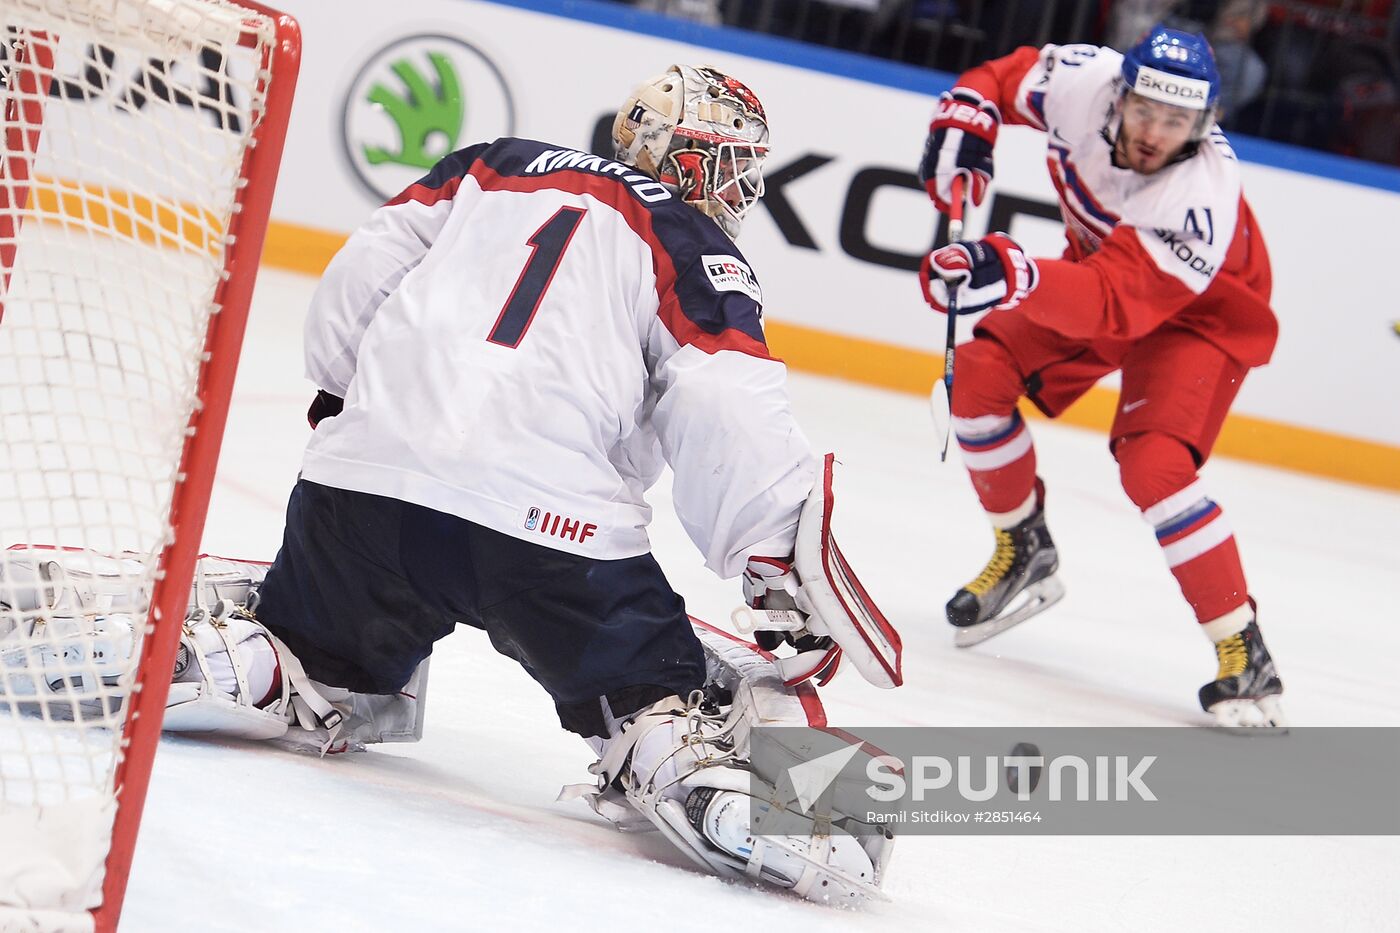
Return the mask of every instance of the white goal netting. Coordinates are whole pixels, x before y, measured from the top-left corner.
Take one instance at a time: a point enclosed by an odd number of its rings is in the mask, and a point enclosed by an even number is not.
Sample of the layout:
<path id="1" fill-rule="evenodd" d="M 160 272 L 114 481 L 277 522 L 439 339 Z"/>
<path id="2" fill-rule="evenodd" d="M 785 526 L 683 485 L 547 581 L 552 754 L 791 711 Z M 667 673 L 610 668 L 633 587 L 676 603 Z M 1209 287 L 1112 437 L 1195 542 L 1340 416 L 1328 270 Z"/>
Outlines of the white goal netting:
<path id="1" fill-rule="evenodd" d="M 0 561 L 0 932 L 22 915 L 41 928 L 93 922 L 85 912 L 98 906 L 115 804 L 114 775 L 122 755 L 122 730 L 163 551 L 173 538 L 170 515 L 205 356 L 234 238 L 228 234 L 244 188 L 244 153 L 264 110 L 275 31 L 274 19 L 225 0 L 0 0 L 4 157 L 0 170 Z"/>

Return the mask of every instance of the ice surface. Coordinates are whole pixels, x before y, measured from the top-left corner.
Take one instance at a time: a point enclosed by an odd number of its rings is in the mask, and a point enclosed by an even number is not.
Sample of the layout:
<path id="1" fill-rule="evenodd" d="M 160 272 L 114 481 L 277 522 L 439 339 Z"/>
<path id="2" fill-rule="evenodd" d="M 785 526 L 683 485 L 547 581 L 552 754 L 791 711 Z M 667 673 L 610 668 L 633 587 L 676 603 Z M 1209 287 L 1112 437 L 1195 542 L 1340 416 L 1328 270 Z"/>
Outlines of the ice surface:
<path id="1" fill-rule="evenodd" d="M 253 745 L 166 738 L 161 744 L 122 927 L 132 931 L 260 931 L 655 930 L 661 931 L 1144 930 L 1393 930 L 1400 912 L 1400 845 L 1394 838 L 1046 838 L 906 837 L 896 847 L 888 887 L 894 902 L 857 912 L 831 910 L 698 874 L 655 836 L 621 836 L 580 804 L 553 803 L 559 785 L 588 780 L 586 746 L 558 728 L 549 699 L 513 664 L 493 654 L 483 634 L 464 628 L 441 644 L 434 658 L 425 741 L 321 761 Z M 1099 435 L 1033 423 L 1068 595 L 1050 612 L 979 648 L 956 651 L 940 612 L 944 600 L 983 565 L 993 545 L 956 454 L 940 467 L 924 400 L 795 374 L 790 382 L 797 415 L 819 450 L 834 449 L 844 464 L 838 483 L 837 526 L 845 552 L 905 639 L 905 687 L 881 692 L 847 671 L 824 693 L 829 718 L 838 725 L 1168 725 L 1205 723 L 1194 692 L 1214 671 L 1214 654 L 1196 629 L 1149 531 L 1118 487 L 1115 467 Z M 1203 474 L 1236 530 L 1264 629 L 1288 687 L 1287 712 L 1297 724 L 1400 725 L 1395 669 L 1400 647 L 1394 604 L 1400 576 L 1400 496 L 1219 460 Z M 312 280 L 270 270 L 262 273 L 205 543 L 211 553 L 271 559 L 307 430 L 303 415 L 313 390 L 301 379 L 300 327 Z M 657 488 L 654 550 L 694 614 L 722 624 L 740 592 L 736 581 L 716 581 L 704 568 Z"/>

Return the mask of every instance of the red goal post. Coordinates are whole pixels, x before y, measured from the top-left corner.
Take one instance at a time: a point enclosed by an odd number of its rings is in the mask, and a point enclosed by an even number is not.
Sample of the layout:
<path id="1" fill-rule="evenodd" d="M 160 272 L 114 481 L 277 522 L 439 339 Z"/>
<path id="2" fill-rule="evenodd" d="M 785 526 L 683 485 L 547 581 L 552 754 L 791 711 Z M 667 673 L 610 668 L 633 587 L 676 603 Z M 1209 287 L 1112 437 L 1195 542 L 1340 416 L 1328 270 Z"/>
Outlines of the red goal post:
<path id="1" fill-rule="evenodd" d="M 60 545 L 99 557 L 133 553 L 126 605 L 139 606 L 126 642 L 98 629 L 105 607 L 65 598 L 61 579 L 24 588 L 0 557 L 0 930 L 115 930 L 122 904 L 203 528 L 288 121 L 301 50 L 296 20 L 249 0 L 0 0 L 6 45 L 3 66 L 4 160 L 0 170 L 0 548 L 17 559 L 33 557 L 25 545 Z"/>

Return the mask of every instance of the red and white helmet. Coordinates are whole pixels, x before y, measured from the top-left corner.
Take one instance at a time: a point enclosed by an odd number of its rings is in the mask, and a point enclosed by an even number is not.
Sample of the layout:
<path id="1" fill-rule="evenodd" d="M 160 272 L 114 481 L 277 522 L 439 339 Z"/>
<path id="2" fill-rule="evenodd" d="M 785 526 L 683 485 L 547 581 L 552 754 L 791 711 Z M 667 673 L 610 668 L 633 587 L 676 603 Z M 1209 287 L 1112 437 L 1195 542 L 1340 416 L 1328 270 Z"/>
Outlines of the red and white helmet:
<path id="1" fill-rule="evenodd" d="M 618 161 L 636 167 L 676 192 L 684 201 L 717 221 L 732 239 L 737 236 L 741 219 L 763 194 L 762 166 L 768 150 L 769 131 L 763 106 L 749 88 L 737 80 L 707 66 L 673 65 L 663 74 L 644 82 L 632 93 L 618 113 L 612 130 Z"/>

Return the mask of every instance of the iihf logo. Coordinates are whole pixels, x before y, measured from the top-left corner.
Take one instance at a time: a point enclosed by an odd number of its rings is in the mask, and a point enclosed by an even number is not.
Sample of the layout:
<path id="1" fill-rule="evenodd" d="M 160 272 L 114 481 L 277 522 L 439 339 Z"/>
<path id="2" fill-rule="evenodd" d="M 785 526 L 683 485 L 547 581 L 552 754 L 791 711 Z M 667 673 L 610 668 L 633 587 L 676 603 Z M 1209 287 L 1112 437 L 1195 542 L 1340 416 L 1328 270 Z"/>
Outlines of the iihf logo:
<path id="1" fill-rule="evenodd" d="M 532 507 L 528 509 L 523 523 L 525 530 L 569 540 L 582 544 L 597 533 L 598 524 L 572 518 L 550 511 L 543 511 L 538 507 Z"/>

